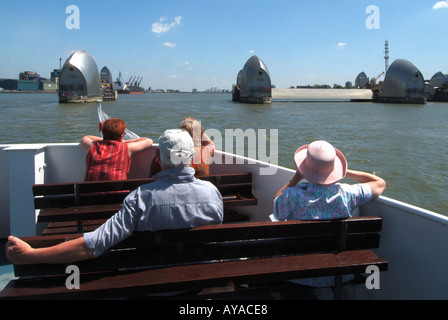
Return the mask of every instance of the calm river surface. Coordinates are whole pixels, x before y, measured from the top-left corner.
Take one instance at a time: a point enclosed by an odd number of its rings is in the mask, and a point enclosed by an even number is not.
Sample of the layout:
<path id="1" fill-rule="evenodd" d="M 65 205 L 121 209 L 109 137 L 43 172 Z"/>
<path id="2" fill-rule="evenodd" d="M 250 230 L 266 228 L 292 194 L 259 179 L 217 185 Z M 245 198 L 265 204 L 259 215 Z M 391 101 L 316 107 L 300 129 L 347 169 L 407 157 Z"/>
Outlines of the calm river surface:
<path id="1" fill-rule="evenodd" d="M 431 210 L 448 216 L 448 198 L 446 190 L 448 179 L 448 103 L 428 103 L 424 105 L 411 105 L 341 102 L 274 102 L 270 105 L 250 105 L 231 102 L 231 94 L 198 94 L 178 93 L 172 94 L 120 95 L 117 101 L 102 103 L 102 108 L 109 116 L 122 118 L 130 129 L 139 135 L 149 137 L 156 142 L 165 129 L 177 127 L 180 120 L 189 115 L 201 121 L 204 129 L 216 129 L 225 137 L 225 129 L 255 129 L 266 129 L 266 135 L 269 139 L 273 129 L 278 129 L 278 165 L 294 168 L 292 157 L 298 147 L 318 139 L 326 139 L 345 154 L 350 168 L 374 173 L 384 178 L 387 182 L 386 196 Z M 0 111 L 3 127 L 0 144 L 78 142 L 84 134 L 98 134 L 98 121 L 96 104 L 59 104 L 57 94 L 13 94 L 1 93 L 0 98 Z"/>

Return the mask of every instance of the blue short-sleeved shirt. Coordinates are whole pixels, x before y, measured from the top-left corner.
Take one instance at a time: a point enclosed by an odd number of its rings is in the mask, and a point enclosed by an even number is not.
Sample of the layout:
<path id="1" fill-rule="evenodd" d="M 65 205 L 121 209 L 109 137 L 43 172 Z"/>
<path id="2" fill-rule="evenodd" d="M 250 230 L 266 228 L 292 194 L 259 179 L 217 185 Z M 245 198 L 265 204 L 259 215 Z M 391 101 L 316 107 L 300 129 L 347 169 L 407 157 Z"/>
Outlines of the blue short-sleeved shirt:
<path id="1" fill-rule="evenodd" d="M 129 194 L 124 201 L 122 207 L 118 212 L 95 231 L 83 234 L 87 247 L 94 250 L 94 255 L 98 256 L 112 246 L 120 242 L 130 235 L 135 231 L 153 231 L 157 230 L 190 228 L 202 225 L 221 224 L 223 219 L 223 206 L 221 194 L 214 185 L 209 182 L 194 178 L 194 169 L 190 167 L 179 167 L 165 170 L 156 175 L 157 181 L 138 188 Z"/>

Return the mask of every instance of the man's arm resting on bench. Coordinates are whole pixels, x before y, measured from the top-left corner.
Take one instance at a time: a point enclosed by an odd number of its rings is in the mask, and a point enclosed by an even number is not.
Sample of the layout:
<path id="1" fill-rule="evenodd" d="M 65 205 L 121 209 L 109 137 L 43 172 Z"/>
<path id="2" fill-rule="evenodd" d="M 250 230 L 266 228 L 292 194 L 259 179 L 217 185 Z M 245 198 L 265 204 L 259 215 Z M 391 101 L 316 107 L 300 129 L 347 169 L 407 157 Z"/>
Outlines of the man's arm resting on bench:
<path id="1" fill-rule="evenodd" d="M 9 260 L 14 264 L 31 264 L 54 263 L 69 263 L 94 258 L 93 249 L 89 249 L 86 244 L 83 237 L 64 242 L 54 246 L 45 248 L 32 248 L 29 244 L 14 236 L 9 236 L 6 246 L 6 254 Z"/>

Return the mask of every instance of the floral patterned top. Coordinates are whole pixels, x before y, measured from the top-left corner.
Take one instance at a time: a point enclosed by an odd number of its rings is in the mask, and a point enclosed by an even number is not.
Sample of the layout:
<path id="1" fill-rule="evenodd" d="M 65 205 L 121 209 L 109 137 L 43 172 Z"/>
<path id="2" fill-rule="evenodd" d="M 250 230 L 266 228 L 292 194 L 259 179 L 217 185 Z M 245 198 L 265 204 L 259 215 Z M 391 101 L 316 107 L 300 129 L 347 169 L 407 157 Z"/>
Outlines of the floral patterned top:
<path id="1" fill-rule="evenodd" d="M 274 203 L 273 212 L 274 217 L 279 221 L 286 220 L 305 220 L 328 219 L 333 219 L 351 217 L 352 212 L 359 206 L 368 202 L 372 199 L 372 194 L 370 188 L 367 184 L 353 184 L 355 185 L 337 183 L 330 186 L 323 186 L 307 182 L 301 182 L 295 187 L 285 189 L 283 193 L 275 199 Z"/>

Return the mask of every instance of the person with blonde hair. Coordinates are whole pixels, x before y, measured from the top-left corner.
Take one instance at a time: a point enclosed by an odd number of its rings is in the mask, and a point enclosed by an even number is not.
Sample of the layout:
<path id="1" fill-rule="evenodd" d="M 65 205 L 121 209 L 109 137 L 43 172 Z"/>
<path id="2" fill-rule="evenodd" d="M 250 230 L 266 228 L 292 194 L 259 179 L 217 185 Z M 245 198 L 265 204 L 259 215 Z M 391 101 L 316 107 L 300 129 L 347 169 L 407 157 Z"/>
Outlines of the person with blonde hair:
<path id="1" fill-rule="evenodd" d="M 209 165 L 211 164 L 215 149 L 215 144 L 205 133 L 201 126 L 201 122 L 191 117 L 187 117 L 181 121 L 179 128 L 188 132 L 192 138 L 194 143 L 194 153 L 192 163 L 189 165 L 194 168 L 196 176 L 204 176 L 210 174 L 210 170 Z M 151 177 L 161 171 L 160 160 L 158 150 L 151 164 L 150 177 Z"/>
<path id="2" fill-rule="evenodd" d="M 180 122 L 180 128 L 187 130 L 193 139 L 194 144 L 195 152 L 191 166 L 195 169 L 196 175 L 209 175 L 210 171 L 209 166 L 211 163 L 212 157 L 214 156 L 215 146 L 214 142 L 205 134 L 199 121 L 191 117 L 188 117 Z"/>
<path id="3" fill-rule="evenodd" d="M 110 118 L 103 122 L 101 130 L 103 137 L 99 137 L 91 135 L 84 136 L 81 141 L 81 147 L 87 152 L 86 159 L 86 168 L 84 181 L 121 180 L 127 179 L 133 154 L 137 153 L 150 148 L 154 142 L 148 138 L 142 138 L 127 140 L 123 140 L 126 128 L 126 124 L 123 120 L 116 118 Z"/>

